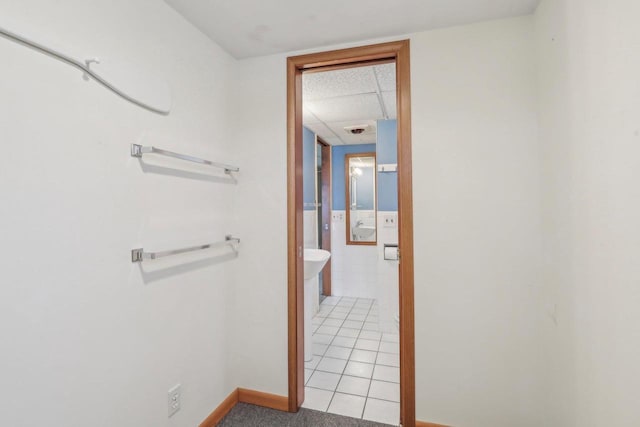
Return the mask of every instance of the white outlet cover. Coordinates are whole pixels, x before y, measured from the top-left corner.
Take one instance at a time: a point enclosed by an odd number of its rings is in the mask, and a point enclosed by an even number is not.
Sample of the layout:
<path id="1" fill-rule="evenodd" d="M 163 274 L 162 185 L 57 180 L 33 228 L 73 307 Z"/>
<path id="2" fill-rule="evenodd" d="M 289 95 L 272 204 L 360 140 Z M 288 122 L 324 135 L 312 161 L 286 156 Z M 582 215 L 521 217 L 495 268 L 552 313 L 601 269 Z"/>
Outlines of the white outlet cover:
<path id="1" fill-rule="evenodd" d="M 180 410 L 181 404 L 181 385 L 177 384 L 172 388 L 168 392 L 168 416 L 170 417 Z"/>
<path id="2" fill-rule="evenodd" d="M 393 228 L 397 226 L 397 219 L 396 215 L 384 215 L 383 220 L 384 218 L 384 227 L 391 228 Z"/>
<path id="3" fill-rule="evenodd" d="M 335 222 L 343 222 L 344 220 L 344 214 L 342 213 L 333 213 L 332 216 L 332 220 Z"/>

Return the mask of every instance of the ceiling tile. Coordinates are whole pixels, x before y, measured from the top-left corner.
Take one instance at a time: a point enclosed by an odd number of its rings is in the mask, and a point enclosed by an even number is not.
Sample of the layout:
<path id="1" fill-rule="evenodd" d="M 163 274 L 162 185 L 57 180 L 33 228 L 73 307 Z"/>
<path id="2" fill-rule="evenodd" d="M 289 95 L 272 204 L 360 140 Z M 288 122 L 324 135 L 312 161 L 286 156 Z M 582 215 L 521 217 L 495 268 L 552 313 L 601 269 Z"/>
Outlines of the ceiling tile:
<path id="1" fill-rule="evenodd" d="M 323 123 L 319 122 L 317 123 L 309 123 L 311 124 L 304 123 L 305 128 L 306 127 L 325 140 L 329 138 L 337 138 L 333 131 Z"/>
<path id="2" fill-rule="evenodd" d="M 377 87 L 372 67 L 359 67 L 347 69 L 303 74 L 303 101 L 308 101 L 343 96 L 375 92 Z"/>
<path id="3" fill-rule="evenodd" d="M 368 127 L 364 133 L 373 133 L 375 136 L 377 124 L 375 120 L 357 120 L 355 121 L 344 121 L 325 123 L 329 128 L 340 137 L 351 135 L 353 135 L 349 133 L 343 128 L 361 125 L 367 125 Z"/>
<path id="4" fill-rule="evenodd" d="M 373 120 L 382 119 L 383 117 L 377 94 L 374 93 L 370 94 L 364 94 L 312 101 L 307 102 L 308 108 L 314 113 L 317 118 L 324 122 L 348 121 L 357 120 Z"/>
<path id="5" fill-rule="evenodd" d="M 358 121 L 346 121 L 327 123 L 327 126 L 342 139 L 345 144 L 361 144 L 376 143 L 376 120 L 360 120 Z M 357 125 L 370 125 L 365 132 L 361 134 L 351 134 L 344 130 L 344 127 L 354 126 Z"/>
<path id="6" fill-rule="evenodd" d="M 308 108 L 303 107 L 303 122 L 304 124 L 315 123 L 319 123 L 320 121 L 311 111 L 310 112 Z"/>
<path id="7" fill-rule="evenodd" d="M 345 145 L 362 144 L 376 144 L 376 133 L 364 133 L 366 134 L 354 135 L 348 135 L 343 138 Z"/>
<path id="8" fill-rule="evenodd" d="M 396 76 L 395 63 L 388 63 L 390 64 L 385 64 L 374 66 L 375 72 L 378 82 L 380 86 L 380 90 L 384 92 L 387 91 L 396 91 Z"/>
<path id="9" fill-rule="evenodd" d="M 397 115 L 396 92 L 394 91 L 392 92 L 383 92 L 382 95 L 383 100 L 386 110 L 389 119 L 396 119 Z"/>
<path id="10" fill-rule="evenodd" d="M 323 138 L 325 142 L 332 146 L 335 145 L 342 145 L 344 144 L 342 140 L 336 137 L 332 137 L 334 138 Z"/>

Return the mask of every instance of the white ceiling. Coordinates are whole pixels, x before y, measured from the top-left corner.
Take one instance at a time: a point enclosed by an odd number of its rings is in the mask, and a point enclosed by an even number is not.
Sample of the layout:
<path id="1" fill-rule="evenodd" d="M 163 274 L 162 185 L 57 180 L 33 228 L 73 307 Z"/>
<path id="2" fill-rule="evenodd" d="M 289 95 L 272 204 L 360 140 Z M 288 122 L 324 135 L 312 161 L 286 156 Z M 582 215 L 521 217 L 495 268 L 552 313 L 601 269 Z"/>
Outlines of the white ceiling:
<path id="1" fill-rule="evenodd" d="M 533 13 L 540 0 L 322 0 L 282 0 L 276 1 L 254 0 L 164 0 L 237 59 L 319 47 L 374 38 L 400 35 L 427 30 Z"/>
<path id="2" fill-rule="evenodd" d="M 303 90 L 303 124 L 331 145 L 376 143 L 376 121 L 382 119 L 396 119 L 395 63 L 378 65 L 322 72 L 304 73 L 302 78 Z M 366 132 L 355 135 L 345 131 L 345 127 L 361 126 L 366 127 Z"/>

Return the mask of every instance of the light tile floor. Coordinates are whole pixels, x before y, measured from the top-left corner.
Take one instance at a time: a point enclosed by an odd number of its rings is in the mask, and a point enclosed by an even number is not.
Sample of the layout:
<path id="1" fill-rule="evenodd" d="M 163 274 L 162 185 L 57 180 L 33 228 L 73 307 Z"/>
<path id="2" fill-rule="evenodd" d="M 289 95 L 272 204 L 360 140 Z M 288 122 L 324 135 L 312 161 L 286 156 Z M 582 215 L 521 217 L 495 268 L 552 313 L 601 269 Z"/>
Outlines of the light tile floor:
<path id="1" fill-rule="evenodd" d="M 305 400 L 302 407 L 394 425 L 399 425 L 399 354 L 398 335 L 381 333 L 379 329 L 377 301 L 371 299 L 340 297 L 327 297 L 321 302 L 319 312 L 312 320 L 313 328 L 313 359 L 305 364 Z"/>

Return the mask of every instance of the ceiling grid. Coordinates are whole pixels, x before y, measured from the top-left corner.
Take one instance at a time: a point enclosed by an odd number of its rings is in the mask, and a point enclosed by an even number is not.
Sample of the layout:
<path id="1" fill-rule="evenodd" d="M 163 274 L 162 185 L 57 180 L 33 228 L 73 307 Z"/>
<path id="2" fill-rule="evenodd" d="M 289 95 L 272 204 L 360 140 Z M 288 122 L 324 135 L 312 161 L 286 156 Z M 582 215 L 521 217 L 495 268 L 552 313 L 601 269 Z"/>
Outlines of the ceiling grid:
<path id="1" fill-rule="evenodd" d="M 395 63 L 377 65 L 303 74 L 303 124 L 331 145 L 376 143 L 376 121 L 383 119 L 396 119 Z M 365 131 L 359 134 L 353 134 L 344 129 L 360 125 Z"/>

